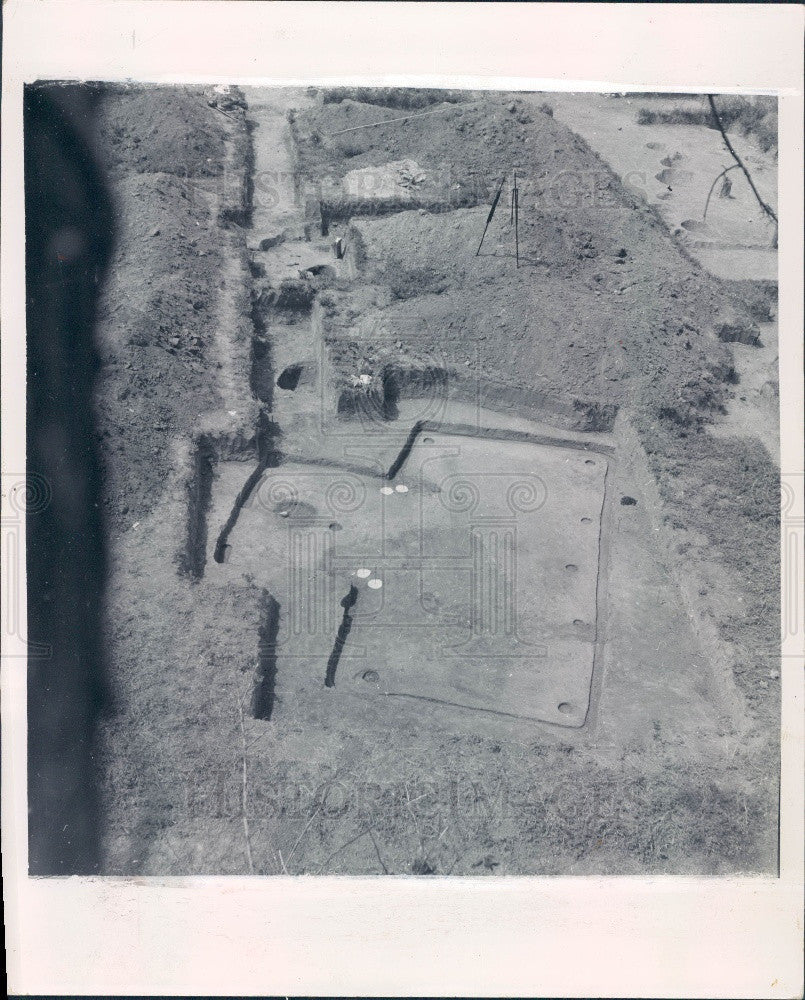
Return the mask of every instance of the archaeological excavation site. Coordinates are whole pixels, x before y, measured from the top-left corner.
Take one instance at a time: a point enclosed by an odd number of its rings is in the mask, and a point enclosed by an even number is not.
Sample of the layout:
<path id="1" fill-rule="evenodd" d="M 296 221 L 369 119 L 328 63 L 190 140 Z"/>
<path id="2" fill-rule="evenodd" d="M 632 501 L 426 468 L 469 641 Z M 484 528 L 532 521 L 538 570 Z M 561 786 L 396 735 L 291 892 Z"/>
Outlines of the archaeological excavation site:
<path id="1" fill-rule="evenodd" d="M 386 88 L 171 87 L 107 83 L 99 93 L 96 145 L 115 211 L 115 248 L 98 307 L 95 402 L 109 562 L 104 610 L 111 704 L 103 720 L 98 754 L 104 875 L 588 876 L 773 874 L 777 872 L 780 681 L 780 508 L 776 213 L 776 106 L 773 100 L 685 95 L 508 93 Z"/>

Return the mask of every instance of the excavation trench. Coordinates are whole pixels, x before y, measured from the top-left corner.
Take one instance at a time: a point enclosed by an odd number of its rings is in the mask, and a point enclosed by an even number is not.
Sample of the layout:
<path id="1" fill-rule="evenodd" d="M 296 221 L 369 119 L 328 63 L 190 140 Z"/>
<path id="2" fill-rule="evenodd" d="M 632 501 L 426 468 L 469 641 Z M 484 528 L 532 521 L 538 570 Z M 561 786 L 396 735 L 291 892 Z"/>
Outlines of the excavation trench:
<path id="1" fill-rule="evenodd" d="M 358 590 L 355 585 L 351 585 L 348 594 L 342 599 L 341 604 L 344 609 L 343 617 L 338 629 L 333 649 L 328 660 L 324 682 L 326 687 L 334 687 L 336 673 L 341 656 L 353 622 L 351 611 L 358 599 Z"/>
<path id="2" fill-rule="evenodd" d="M 386 475 L 387 479 L 392 480 L 401 469 L 409 456 L 418 436 L 424 425 L 422 421 L 418 421 L 413 427 L 410 432 L 406 441 L 398 455 L 390 467 Z"/>
<path id="3" fill-rule="evenodd" d="M 280 605 L 268 591 L 263 590 L 260 607 L 260 623 L 258 633 L 258 660 L 251 705 L 253 717 L 263 721 L 270 721 L 275 700 L 275 689 L 277 665 L 277 638 L 280 620 Z"/>
<path id="4" fill-rule="evenodd" d="M 249 476 L 235 499 L 231 512 L 217 539 L 214 551 L 214 561 L 219 564 L 225 562 L 228 548 L 228 538 L 236 523 L 241 510 L 248 500 L 267 467 L 267 462 L 261 460 Z"/>
<path id="5" fill-rule="evenodd" d="M 266 249 L 265 265 L 253 266 L 252 316 L 253 330 L 250 383 L 254 397 L 263 405 L 257 436 L 258 462 L 236 495 L 213 552 L 217 563 L 227 561 L 230 535 L 267 469 L 282 465 L 285 460 L 313 465 L 329 462 L 343 469 L 347 462 L 322 455 L 295 454 L 284 457 L 279 449 L 280 422 L 285 422 L 293 441 L 291 422 L 305 405 L 312 374 L 306 359 L 316 353 L 293 328 L 298 323 L 311 322 L 317 291 L 333 281 L 332 266 L 316 263 L 298 270 L 299 277 L 287 277 L 301 253 L 303 265 L 309 258 L 299 240 L 289 239 Z M 561 399 L 545 396 L 528 387 L 520 388 L 485 379 L 480 384 L 472 376 L 426 360 L 405 364 L 404 356 L 383 365 L 367 384 L 345 385 L 346 377 L 336 376 L 334 407 L 339 417 L 369 416 L 376 422 L 398 422 L 407 408 L 402 400 L 420 399 L 436 401 L 465 400 L 479 407 L 503 394 L 510 410 L 550 410 L 555 422 L 574 430 L 611 431 L 617 409 L 611 405 L 566 396 Z M 277 638 L 282 610 L 269 583 L 263 592 L 258 637 L 258 661 L 252 697 L 253 717 L 266 721 L 272 719 L 277 678 Z M 353 583 L 340 602 L 343 611 L 324 672 L 324 686 L 335 687 L 339 664 L 352 630 L 359 589 Z M 411 203 L 364 202 L 359 205 L 322 203 L 316 206 L 321 214 L 321 235 L 328 233 L 330 222 L 343 221 L 351 214 L 379 214 L 410 209 Z M 408 463 L 422 429 L 450 433 L 443 421 L 411 421 L 405 441 L 381 478 L 392 481 Z M 467 427 L 467 435 L 478 438 L 495 436 L 494 432 Z M 267 216 L 254 224 L 276 228 L 277 219 Z M 456 205 L 429 204 L 430 211 L 454 209 Z M 313 324 L 313 333 L 326 338 L 326 332 Z M 452 425 L 452 431 L 462 436 L 463 426 Z M 531 440 L 514 432 L 510 440 Z M 246 511 L 243 516 L 252 524 L 252 515 Z M 308 350 L 296 353 L 301 342 Z M 368 469 L 355 469 L 358 473 L 369 474 Z"/>
<path id="6" fill-rule="evenodd" d="M 185 547 L 180 559 L 180 565 L 184 572 L 196 580 L 203 577 L 205 569 L 208 531 L 207 524 L 208 514 L 211 502 L 215 463 L 217 458 L 214 444 L 210 437 L 203 435 L 197 439 L 191 461 L 191 470 L 188 484 L 187 533 Z"/>
<path id="7" fill-rule="evenodd" d="M 365 385 L 342 386 L 337 396 L 336 413 L 340 420 L 362 419 L 377 422 L 393 422 L 399 418 L 402 401 L 421 400 L 435 413 L 445 412 L 450 403 L 467 403 L 484 410 L 509 412 L 527 419 L 538 419 L 568 430 L 598 433 L 612 433 L 619 408 L 617 404 L 599 400 L 546 392 L 485 377 L 473 377 L 438 365 L 408 366 L 393 364 L 384 366 L 381 374 Z"/>
<path id="8" fill-rule="evenodd" d="M 390 197 L 357 197 L 329 198 L 319 201 L 317 222 L 321 236 L 329 236 L 331 224 L 348 222 L 351 218 L 360 216 L 379 217 L 414 210 L 420 210 L 433 214 L 448 213 L 460 208 L 471 208 L 483 203 L 486 196 L 485 192 L 464 191 L 459 197 L 446 198 L 442 195 L 431 197 L 414 197 L 410 196 Z"/>
<path id="9" fill-rule="evenodd" d="M 274 383 L 270 341 L 262 334 L 256 334 L 252 340 L 251 370 L 250 387 L 253 394 L 260 402 L 270 407 L 272 402 Z"/>

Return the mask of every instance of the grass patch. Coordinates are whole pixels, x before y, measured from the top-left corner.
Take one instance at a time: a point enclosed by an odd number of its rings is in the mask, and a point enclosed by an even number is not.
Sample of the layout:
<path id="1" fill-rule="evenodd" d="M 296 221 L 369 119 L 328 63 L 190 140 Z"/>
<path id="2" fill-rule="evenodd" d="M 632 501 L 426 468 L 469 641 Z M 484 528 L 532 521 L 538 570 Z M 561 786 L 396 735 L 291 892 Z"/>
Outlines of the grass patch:
<path id="1" fill-rule="evenodd" d="M 743 134 L 753 138 L 764 152 L 778 152 L 778 125 L 777 102 L 773 97 L 758 96 L 751 100 L 739 95 L 721 95 L 716 98 L 716 104 L 725 129 L 738 128 Z M 671 110 L 655 110 L 645 107 L 638 109 L 637 124 L 642 125 L 664 124 L 679 125 L 702 125 L 712 128 L 717 128 L 708 105 L 700 108 L 679 108 Z"/>
<path id="2" fill-rule="evenodd" d="M 346 87 L 324 88 L 322 95 L 324 104 L 339 103 L 348 100 L 400 109 L 413 109 L 424 108 L 441 103 L 456 103 L 472 99 L 470 92 L 422 88 L 396 88 L 392 87 L 378 88 Z"/>
<path id="3" fill-rule="evenodd" d="M 670 518 L 674 523 L 708 539 L 702 556 L 720 563 L 735 581 L 744 599 L 740 607 L 715 619 L 724 639 L 738 649 L 736 680 L 756 716 L 776 726 L 778 699 L 768 684 L 768 674 L 779 652 L 780 605 L 779 582 L 780 474 L 761 444 L 751 439 L 715 438 L 703 431 L 685 434 L 676 425 L 662 421 L 641 427 L 641 437 Z"/>

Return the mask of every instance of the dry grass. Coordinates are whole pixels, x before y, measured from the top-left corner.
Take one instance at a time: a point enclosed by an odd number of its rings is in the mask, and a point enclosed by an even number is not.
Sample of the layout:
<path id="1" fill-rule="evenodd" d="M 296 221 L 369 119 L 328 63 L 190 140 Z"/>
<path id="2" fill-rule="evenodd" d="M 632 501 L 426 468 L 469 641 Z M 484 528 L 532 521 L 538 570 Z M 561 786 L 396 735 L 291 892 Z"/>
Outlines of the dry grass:
<path id="1" fill-rule="evenodd" d="M 724 640 L 741 648 L 735 677 L 751 708 L 768 723 L 768 730 L 776 742 L 779 709 L 778 692 L 768 686 L 768 674 L 779 653 L 780 598 L 779 581 L 780 479 L 777 469 L 760 443 L 752 440 L 714 438 L 703 429 L 688 431 L 664 421 L 643 424 L 642 437 L 670 519 L 708 541 L 701 558 L 712 560 L 724 567 L 744 599 L 740 607 L 716 618 Z"/>
<path id="2" fill-rule="evenodd" d="M 336 87 L 324 89 L 322 93 L 324 103 L 340 103 L 346 100 L 351 100 L 363 103 L 381 105 L 386 107 L 404 109 L 418 109 L 441 103 L 455 103 L 471 99 L 467 91 L 452 91 L 423 88 L 400 88 L 388 87 L 382 88 Z"/>
<path id="3" fill-rule="evenodd" d="M 716 99 L 719 114 L 726 129 L 737 128 L 744 134 L 753 138 L 764 152 L 777 151 L 778 141 L 778 120 L 776 99 L 772 97 L 756 97 L 753 101 L 738 95 L 720 95 Z M 637 125 L 666 124 L 702 125 L 716 128 L 709 106 L 704 105 L 700 108 L 679 108 L 671 110 L 655 110 L 647 108 L 640 108 L 637 115 Z"/>

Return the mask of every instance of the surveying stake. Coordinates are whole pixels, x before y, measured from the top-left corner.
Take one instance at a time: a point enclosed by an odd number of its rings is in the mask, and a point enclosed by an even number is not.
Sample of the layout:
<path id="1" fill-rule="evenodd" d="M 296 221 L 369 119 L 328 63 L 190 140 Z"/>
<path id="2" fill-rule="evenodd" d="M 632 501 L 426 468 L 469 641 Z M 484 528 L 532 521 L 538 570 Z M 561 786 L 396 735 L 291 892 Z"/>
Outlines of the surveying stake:
<path id="1" fill-rule="evenodd" d="M 516 268 L 519 268 L 519 198 L 517 184 L 517 176 L 515 170 L 514 174 L 513 199 L 513 209 L 515 230 L 516 250 Z"/>
<path id="2" fill-rule="evenodd" d="M 490 211 L 487 218 L 485 226 L 478 249 L 475 256 L 479 255 L 487 230 L 495 212 L 506 178 L 505 174 L 501 181 L 498 189 L 495 195 Z"/>
<path id="3" fill-rule="evenodd" d="M 516 267 L 519 268 L 519 194 L 517 186 L 517 176 L 515 170 L 511 198 L 511 211 L 510 224 L 514 224 L 515 232 L 516 254 Z M 488 229 L 494 215 L 507 177 L 504 175 L 497 190 L 490 209 L 479 245 L 475 256 L 479 255 Z"/>

